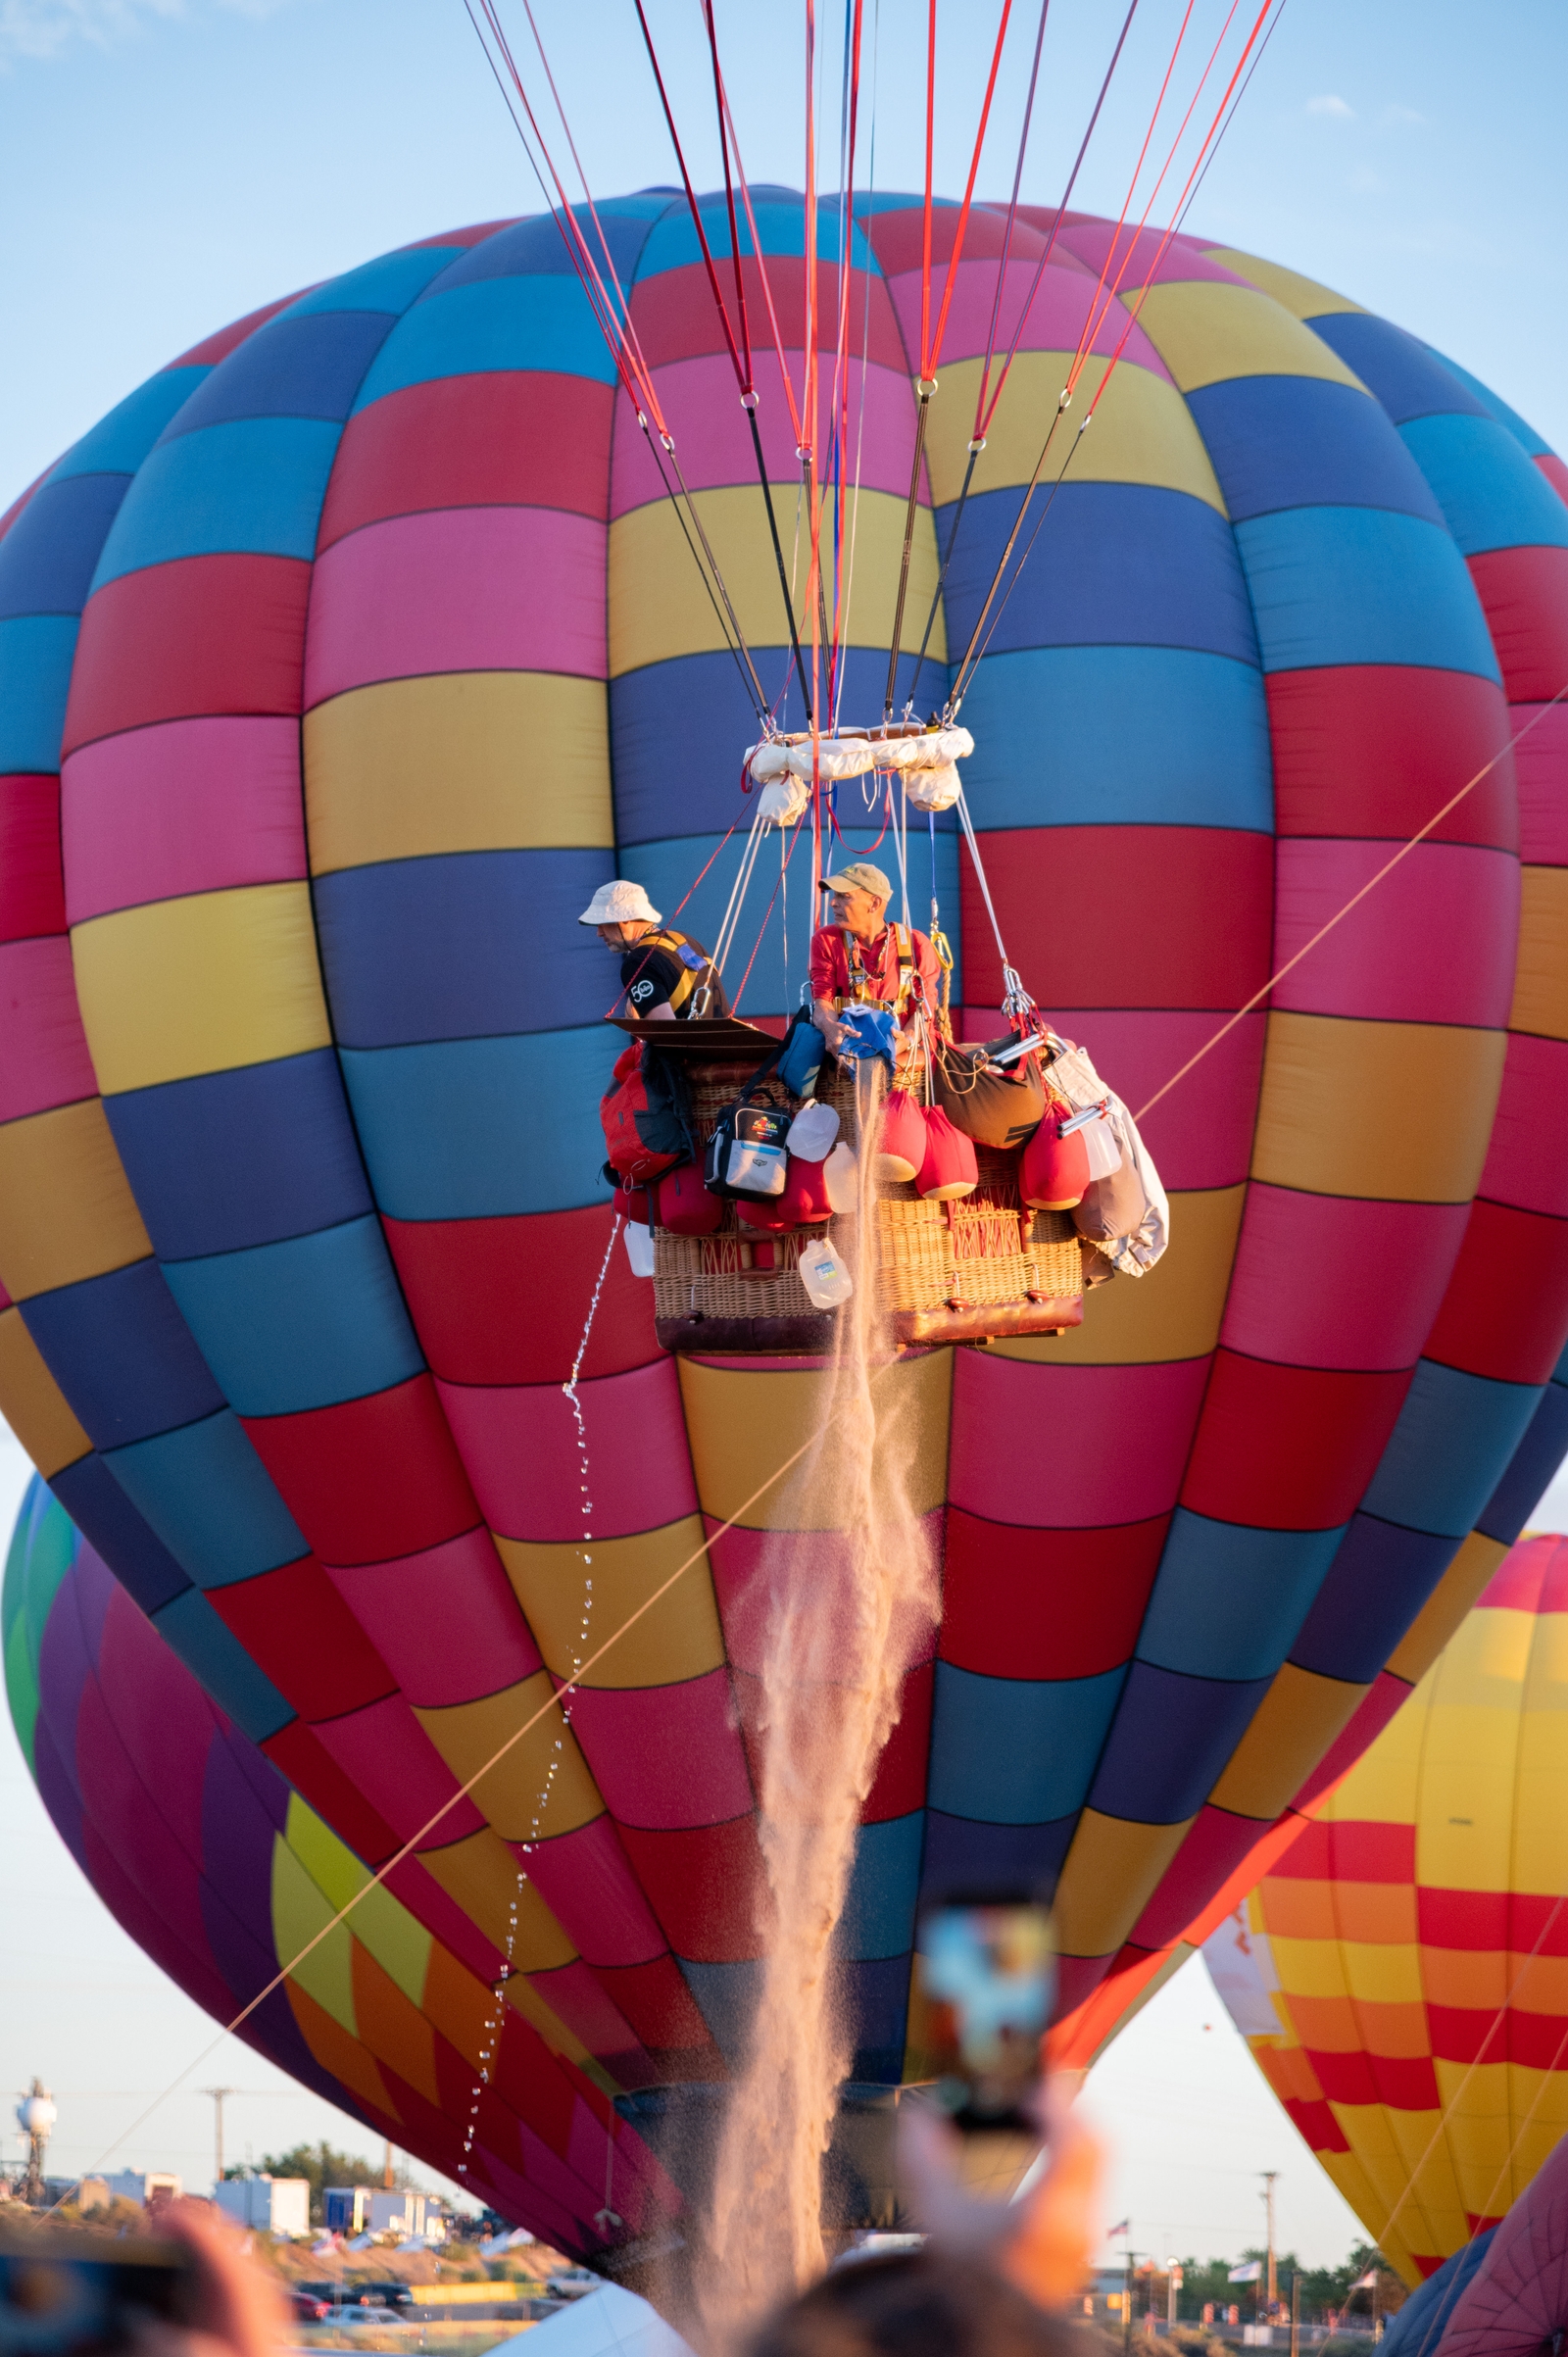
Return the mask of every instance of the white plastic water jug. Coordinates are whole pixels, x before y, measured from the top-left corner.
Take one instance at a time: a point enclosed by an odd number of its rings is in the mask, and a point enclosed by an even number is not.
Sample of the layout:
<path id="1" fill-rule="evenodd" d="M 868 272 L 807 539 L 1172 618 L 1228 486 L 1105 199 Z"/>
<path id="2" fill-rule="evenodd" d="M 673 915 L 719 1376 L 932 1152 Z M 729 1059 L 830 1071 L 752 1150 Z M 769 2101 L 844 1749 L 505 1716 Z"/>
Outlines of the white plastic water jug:
<path id="1" fill-rule="evenodd" d="M 640 1278 L 651 1278 L 655 1272 L 655 1251 L 651 1229 L 648 1225 L 637 1221 L 628 1221 L 624 1231 L 624 1239 L 628 1258 L 633 1275 Z"/>
<path id="2" fill-rule="evenodd" d="M 1067 1135 L 1081 1131 L 1087 1151 L 1091 1180 L 1112 1176 L 1122 1163 L 1121 1150 L 1110 1123 L 1105 1106 L 1096 1106 L 1080 1112 L 1062 1124 L 1060 1134 Z"/>
<path id="3" fill-rule="evenodd" d="M 787 1135 L 786 1144 L 789 1153 L 803 1159 L 820 1163 L 827 1157 L 837 1139 L 840 1126 L 840 1115 L 836 1108 L 824 1103 L 811 1100 L 795 1115 Z"/>
<path id="4" fill-rule="evenodd" d="M 857 1158 L 852 1149 L 841 1140 L 826 1156 L 824 1164 L 824 1181 L 829 1203 L 833 1212 L 841 1216 L 855 1214 L 858 1207 L 858 1170 Z"/>
<path id="5" fill-rule="evenodd" d="M 813 1307 L 824 1309 L 837 1307 L 850 1299 L 854 1290 L 853 1281 L 847 1268 L 831 1244 L 824 1239 L 812 1239 L 802 1251 L 799 1262 L 799 1274 Z"/>

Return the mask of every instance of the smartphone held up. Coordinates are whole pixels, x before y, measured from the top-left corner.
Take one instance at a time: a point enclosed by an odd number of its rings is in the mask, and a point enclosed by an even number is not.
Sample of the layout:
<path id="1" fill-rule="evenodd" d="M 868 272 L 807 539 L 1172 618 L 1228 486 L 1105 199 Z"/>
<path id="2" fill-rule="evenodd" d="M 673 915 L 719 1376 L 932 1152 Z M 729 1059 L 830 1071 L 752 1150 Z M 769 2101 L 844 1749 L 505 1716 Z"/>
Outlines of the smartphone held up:
<path id="1" fill-rule="evenodd" d="M 910 2021 L 911 2059 L 928 2100 L 947 2116 L 964 2138 L 962 2177 L 975 2190 L 1010 2191 L 1041 2146 L 1038 2108 L 1043 2038 L 1050 2017 L 1054 1988 L 1054 1948 L 1049 1909 L 1025 1893 L 958 1894 L 923 1915 L 917 1937 Z"/>

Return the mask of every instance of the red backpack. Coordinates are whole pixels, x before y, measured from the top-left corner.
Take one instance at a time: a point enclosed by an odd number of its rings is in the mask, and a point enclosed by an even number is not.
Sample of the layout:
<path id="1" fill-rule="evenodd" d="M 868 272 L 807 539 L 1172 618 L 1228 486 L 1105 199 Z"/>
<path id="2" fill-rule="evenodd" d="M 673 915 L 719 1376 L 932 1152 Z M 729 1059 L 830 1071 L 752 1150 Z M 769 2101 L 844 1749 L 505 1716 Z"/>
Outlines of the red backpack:
<path id="1" fill-rule="evenodd" d="M 633 1042 L 617 1056 L 610 1087 L 601 1101 L 601 1119 L 607 1145 L 609 1168 L 624 1182 L 638 1186 L 671 1167 L 688 1153 L 685 1138 L 668 1103 L 651 1100 L 642 1067 L 643 1047 Z"/>

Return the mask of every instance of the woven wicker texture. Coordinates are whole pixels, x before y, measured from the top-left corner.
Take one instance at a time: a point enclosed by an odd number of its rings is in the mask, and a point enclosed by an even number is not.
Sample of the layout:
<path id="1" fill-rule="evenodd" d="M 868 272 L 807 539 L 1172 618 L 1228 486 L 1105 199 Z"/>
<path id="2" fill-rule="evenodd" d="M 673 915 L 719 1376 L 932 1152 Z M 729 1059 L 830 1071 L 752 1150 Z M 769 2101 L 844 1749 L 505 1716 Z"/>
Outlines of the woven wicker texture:
<path id="1" fill-rule="evenodd" d="M 888 1311 L 1013 1304 L 1036 1299 L 1077 1298 L 1084 1291 L 1081 1259 L 1071 1220 L 1060 1212 L 1024 1213 L 1016 1182 L 1018 1155 L 977 1147 L 978 1185 L 972 1197 L 950 1203 L 920 1201 L 912 1184 L 888 1186 L 876 1205 L 879 1302 Z M 809 1229 L 766 1239 L 741 1227 L 731 1203 L 720 1231 L 702 1239 L 655 1231 L 655 1301 L 657 1317 L 755 1318 L 810 1314 L 811 1305 L 797 1268 Z M 719 1116 L 747 1085 L 756 1066 L 728 1063 L 690 1066 L 689 1083 L 699 1138 L 706 1138 Z M 840 1111 L 845 1139 L 855 1140 L 854 1068 L 829 1057 L 824 1064 L 817 1095 Z M 783 1085 L 770 1078 L 760 1083 L 754 1102 L 792 1103 Z M 845 1223 L 835 1219 L 827 1233 L 837 1238 Z"/>

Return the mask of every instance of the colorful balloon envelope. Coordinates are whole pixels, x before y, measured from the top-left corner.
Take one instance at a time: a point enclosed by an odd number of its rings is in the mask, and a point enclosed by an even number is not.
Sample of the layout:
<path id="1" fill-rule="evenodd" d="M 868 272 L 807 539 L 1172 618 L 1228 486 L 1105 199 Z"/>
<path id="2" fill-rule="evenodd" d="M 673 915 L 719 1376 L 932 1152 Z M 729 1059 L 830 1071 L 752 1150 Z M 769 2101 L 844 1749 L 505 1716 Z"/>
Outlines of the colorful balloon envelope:
<path id="1" fill-rule="evenodd" d="M 332 1929 L 334 1916 L 371 1876 L 204 1690 L 36 1480 L 26 1495 L 9 1549 L 0 1611 L 9 1702 L 21 1744 L 43 1800 L 74 1858 L 120 1924 L 193 1999 L 223 2024 L 260 1998 L 238 2035 L 284 2071 L 383 2136 L 408 2139 L 422 2157 L 568 2251 L 602 2248 L 595 2213 L 612 2202 L 633 2234 L 669 2223 L 681 2207 L 676 2189 L 634 2129 L 616 2119 L 603 2077 L 518 1981 L 502 2000 L 490 1985 L 495 1959 L 414 1860 Z M 426 1928 L 440 1915 L 446 1939 Z"/>
<path id="2" fill-rule="evenodd" d="M 1516 1545 L 1406 1703 L 1204 1951 L 1232 2014 L 1293 2121 L 1393 2264 L 1414 2284 L 1510 2209 L 1568 2128 L 1568 1820 L 1561 1801 L 1568 1771 L 1568 1540 L 1538 1536 Z"/>
<path id="3" fill-rule="evenodd" d="M 0 1074 L 0 1403 L 93 1547 L 236 1727 L 367 1865 L 415 1842 L 432 1939 L 458 1915 L 498 1959 L 523 1871 L 517 1975 L 627 2107 L 720 2084 L 742 2044 L 760 1940 L 755 1793 L 738 1709 L 760 1665 L 744 1596 L 764 1562 L 809 1570 L 831 1534 L 792 1530 L 768 1479 L 813 1427 L 809 1364 L 663 1357 L 648 1293 L 612 1249 L 573 1399 L 564 1396 L 611 1239 L 596 1104 L 614 1056 L 615 966 L 577 916 L 616 873 L 710 944 L 735 876 L 740 754 L 759 724 L 558 231 L 543 218 L 436 236 L 254 315 L 161 370 L 72 450 L 0 525 L 0 953 L 8 1004 Z M 1379 1675 L 1531 1428 L 1568 1328 L 1568 474 L 1521 419 L 1412 337 L 1289 271 L 1187 239 L 1140 243 L 1093 326 L 1110 225 L 1069 216 L 1043 272 L 915 671 L 963 469 L 1004 229 L 982 209 L 958 268 L 917 516 L 897 696 L 936 706 L 976 621 L 1082 330 L 1085 402 L 1125 347 L 965 700 L 966 782 L 1006 949 L 1045 1008 L 1138 1108 L 1446 804 L 1426 839 L 1151 1111 L 1147 1139 L 1174 1197 L 1174 1245 L 1153 1275 L 1102 1287 L 1073 1336 L 908 1357 L 889 1380 L 918 1440 L 917 1502 L 943 1536 L 945 1615 L 869 1796 L 840 1946 L 860 2087 L 900 2081 L 915 1905 L 957 1876 L 1054 1888 L 1068 2007 L 1117 1964 L 1158 1953 L 1250 1854 L 1330 1750 L 1376 1725 Z M 655 190 L 599 207 L 709 539 L 780 717 L 801 722 L 766 516 L 695 235 L 681 204 Z M 912 451 L 921 222 L 911 199 L 878 197 L 841 258 L 833 204 L 819 237 L 863 327 L 849 385 L 860 466 L 843 715 L 879 712 Z M 998 1032 L 1002 959 L 950 810 L 909 839 L 911 912 L 941 900 L 964 1031 Z M 795 1003 L 810 918 L 800 862 L 759 889 L 726 983 L 750 1015 Z M 805 333 L 802 202 L 761 192 L 757 226 L 791 366 Z M 777 503 L 792 514 L 799 468 L 783 403 L 765 390 L 759 419 Z M 1050 221 L 1032 213 L 1014 235 L 1002 317 L 1022 312 Z M 847 782 L 836 807 L 845 845 L 868 853 L 883 822 Z M 680 1580 L 600 1659 L 600 1645 L 683 1564 Z M 594 1654 L 566 1724 L 551 1697 Z"/>

